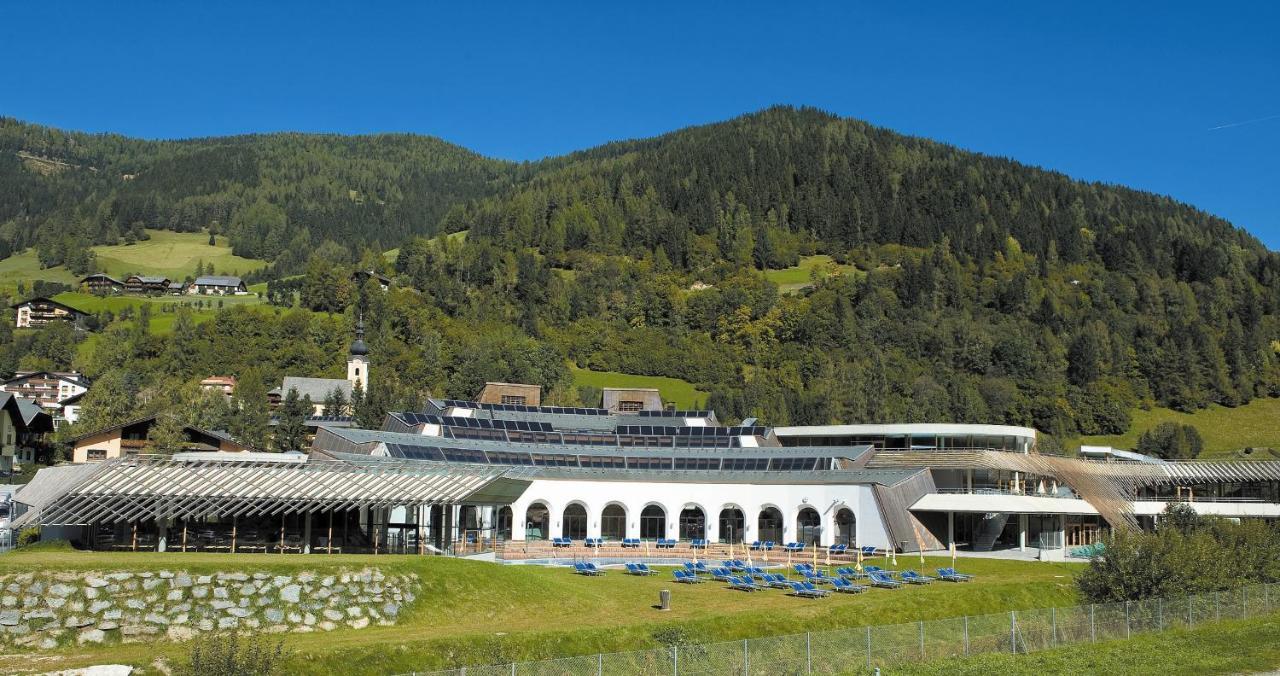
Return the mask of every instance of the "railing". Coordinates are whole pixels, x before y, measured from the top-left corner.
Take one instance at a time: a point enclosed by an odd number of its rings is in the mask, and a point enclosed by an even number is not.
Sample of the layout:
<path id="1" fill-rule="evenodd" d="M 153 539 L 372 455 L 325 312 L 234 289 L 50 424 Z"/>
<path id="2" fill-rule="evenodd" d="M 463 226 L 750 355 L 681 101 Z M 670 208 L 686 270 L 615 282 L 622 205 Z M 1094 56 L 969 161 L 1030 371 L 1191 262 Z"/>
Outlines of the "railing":
<path id="1" fill-rule="evenodd" d="M 1230 591 L 1149 599 L 1140 601 L 1004 612 L 1000 613 L 696 645 L 681 645 L 629 652 L 588 655 L 549 660 L 463 668 L 431 672 L 413 672 L 414 676 L 509 676 L 520 675 L 597 676 L 641 673 L 697 676 L 768 674 L 842 674 L 862 665 L 869 669 L 913 662 L 998 652 L 1027 653 L 1062 646 L 1128 638 L 1135 634 L 1187 627 L 1220 620 L 1251 618 L 1280 610 L 1277 585 L 1256 585 Z"/>
<path id="2" fill-rule="evenodd" d="M 1155 497 L 1144 496 L 1132 498 L 1132 502 L 1166 502 L 1189 503 L 1266 503 L 1271 501 L 1264 498 L 1248 497 L 1215 497 L 1211 496 L 1203 497 L 1196 496 L 1192 497 L 1181 496 Z"/>
<path id="3" fill-rule="evenodd" d="M 965 487 L 938 487 L 935 492 L 941 494 L 966 495 L 1003 495 L 1037 497 L 1069 499 L 1080 499 L 1077 494 L 1060 485 L 1058 493 L 1048 492 L 1038 492 L 1034 490 L 1012 490 L 1006 487 L 995 485 L 975 485 L 972 489 Z"/>

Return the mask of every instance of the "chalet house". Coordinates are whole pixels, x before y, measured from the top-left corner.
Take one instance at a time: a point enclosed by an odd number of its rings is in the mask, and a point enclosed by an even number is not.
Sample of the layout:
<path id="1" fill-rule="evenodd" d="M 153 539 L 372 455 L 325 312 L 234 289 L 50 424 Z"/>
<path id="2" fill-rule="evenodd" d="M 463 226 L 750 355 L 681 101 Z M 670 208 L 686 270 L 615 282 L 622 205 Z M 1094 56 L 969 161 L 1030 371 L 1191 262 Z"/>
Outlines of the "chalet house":
<path id="1" fill-rule="evenodd" d="M 241 278 L 233 276 L 200 276 L 192 284 L 187 287 L 187 293 L 193 295 L 234 295 L 248 293 L 247 288 Z"/>
<path id="2" fill-rule="evenodd" d="M 157 416 L 150 416 L 81 435 L 70 440 L 73 447 L 72 461 L 76 463 L 97 462 L 109 459 L 138 454 L 146 447 L 148 434 L 157 421 Z M 186 425 L 182 430 L 185 438 L 182 450 L 237 452 L 242 452 L 250 449 L 223 432 L 206 430 Z"/>
<path id="3" fill-rule="evenodd" d="M 64 321 L 72 323 L 79 328 L 83 328 L 83 321 L 90 315 L 77 309 L 46 297 L 37 297 L 10 306 L 16 310 L 16 328 L 33 328 L 43 326 L 51 322 Z"/>
<path id="4" fill-rule="evenodd" d="M 23 398 L 32 399 L 46 407 L 53 407 L 69 398 L 87 392 L 91 382 L 77 371 L 62 372 L 40 371 L 20 371 L 12 378 L 0 385 L 0 391 L 9 392 Z"/>
<path id="5" fill-rule="evenodd" d="M 340 391 L 345 402 L 350 403 L 353 390 L 353 382 L 345 379 L 320 378 L 285 376 L 280 388 L 269 393 L 269 398 L 273 404 L 282 403 L 291 389 L 296 389 L 300 398 L 310 397 L 313 408 L 311 416 L 334 416 L 340 413 L 336 411 L 326 411 L 324 404 L 335 390 Z"/>
<path id="6" fill-rule="evenodd" d="M 0 471 L 11 472 L 15 470 L 15 462 L 33 462 L 38 449 L 44 442 L 44 435 L 53 430 L 52 419 L 35 401 L 21 399 L 8 392 L 0 394 Z"/>
<path id="7" fill-rule="evenodd" d="M 528 406 L 540 406 L 541 387 L 537 385 L 491 382 L 487 382 L 476 401 L 481 403 Z"/>
<path id="8" fill-rule="evenodd" d="M 392 283 L 391 278 L 372 270 L 356 270 L 351 277 L 352 281 L 361 286 L 369 279 L 374 279 L 383 291 L 388 290 Z"/>
<path id="9" fill-rule="evenodd" d="M 657 411 L 662 410 L 662 403 L 659 390 L 651 388 L 603 388 L 602 395 L 602 407 L 613 413 L 632 413 L 642 411 Z"/>
<path id="10" fill-rule="evenodd" d="M 167 292 L 171 295 L 181 295 L 186 294 L 187 286 L 184 282 L 178 281 L 173 281 L 168 286 Z"/>
<path id="11" fill-rule="evenodd" d="M 149 295 L 156 294 L 163 294 L 168 292 L 171 280 L 166 277 L 133 275 L 128 277 L 124 280 L 125 292 L 133 294 L 145 294 Z"/>
<path id="12" fill-rule="evenodd" d="M 119 293 L 125 289 L 125 283 L 104 273 L 96 273 L 87 276 L 80 280 L 80 286 L 88 292 L 102 294 Z"/>
<path id="13" fill-rule="evenodd" d="M 201 389 L 212 390 L 216 390 L 229 397 L 233 394 L 238 380 L 233 376 L 210 376 L 200 382 Z"/>
<path id="14" fill-rule="evenodd" d="M 63 424 L 73 424 L 78 422 L 82 405 L 82 400 L 85 394 L 78 394 L 60 402 L 55 412 L 53 421 L 55 429 Z"/>

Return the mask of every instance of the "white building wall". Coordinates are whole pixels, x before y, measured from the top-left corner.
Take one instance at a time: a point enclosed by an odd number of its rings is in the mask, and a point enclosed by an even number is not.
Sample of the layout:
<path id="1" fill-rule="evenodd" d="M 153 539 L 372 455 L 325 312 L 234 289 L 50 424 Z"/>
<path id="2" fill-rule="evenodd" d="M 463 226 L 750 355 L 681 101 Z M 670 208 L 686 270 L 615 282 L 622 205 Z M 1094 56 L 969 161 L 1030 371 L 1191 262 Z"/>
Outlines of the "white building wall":
<path id="1" fill-rule="evenodd" d="M 886 547 L 890 544 L 871 486 L 859 485 L 783 485 L 631 482 L 609 481 L 534 480 L 522 496 L 512 504 L 512 540 L 525 540 L 528 507 L 536 503 L 545 503 L 550 513 L 548 537 L 562 534 L 564 509 L 572 503 L 583 504 L 587 513 L 587 537 L 599 537 L 601 530 L 601 514 L 608 504 L 618 504 L 626 510 L 626 537 L 640 537 L 640 514 L 647 505 L 656 504 L 664 509 L 666 517 L 666 538 L 677 538 L 680 511 L 690 506 L 701 508 L 705 516 L 707 540 L 718 540 L 719 515 L 722 509 L 735 507 L 743 511 L 744 531 L 741 539 L 748 542 L 759 539 L 757 531 L 760 512 L 767 507 L 777 507 L 784 517 L 783 541 L 792 541 L 798 538 L 797 517 L 803 508 L 810 507 L 817 511 L 821 521 L 820 542 L 824 545 L 835 543 L 835 517 L 839 509 L 848 507 L 856 518 L 855 535 L 858 545 Z"/>

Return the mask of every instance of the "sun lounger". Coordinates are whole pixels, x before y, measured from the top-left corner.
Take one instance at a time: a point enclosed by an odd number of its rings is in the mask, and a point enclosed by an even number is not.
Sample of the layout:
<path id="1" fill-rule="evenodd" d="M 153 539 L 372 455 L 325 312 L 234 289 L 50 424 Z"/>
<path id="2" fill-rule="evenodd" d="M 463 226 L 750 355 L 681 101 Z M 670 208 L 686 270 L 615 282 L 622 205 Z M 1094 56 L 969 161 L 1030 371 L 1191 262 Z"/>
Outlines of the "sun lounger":
<path id="1" fill-rule="evenodd" d="M 899 577 L 904 581 L 913 584 L 927 584 L 933 582 L 934 578 L 917 573 L 913 570 L 906 570 L 901 573 Z"/>
<path id="2" fill-rule="evenodd" d="M 819 597 L 824 597 L 831 593 L 827 590 L 817 588 L 812 582 L 807 581 L 800 583 L 808 593 Z"/>
<path id="3" fill-rule="evenodd" d="M 767 573 L 763 576 L 763 580 L 769 587 L 786 589 L 790 589 L 792 583 L 782 575 L 777 573 Z"/>
<path id="4" fill-rule="evenodd" d="M 728 568 L 718 567 L 710 570 L 711 574 L 714 579 L 722 581 L 728 581 L 733 577 L 732 572 Z"/>
<path id="5" fill-rule="evenodd" d="M 872 586 L 889 589 L 897 589 L 901 587 L 902 583 L 891 578 L 885 572 L 870 572 L 869 576 Z"/>
<path id="6" fill-rule="evenodd" d="M 750 543 L 749 548 L 752 551 L 761 551 L 763 548 L 763 543 L 757 540 Z"/>
<path id="7" fill-rule="evenodd" d="M 775 541 L 765 541 L 762 548 L 766 551 L 772 551 L 775 546 Z"/>
<path id="8" fill-rule="evenodd" d="M 862 555 L 865 557 L 876 556 L 876 547 L 872 546 L 865 546 L 861 548 Z"/>
<path id="9" fill-rule="evenodd" d="M 975 577 L 967 574 L 958 573 L 954 568 L 948 567 L 946 568 L 937 568 L 938 578 L 945 581 L 958 582 L 969 581 Z"/>
<path id="10" fill-rule="evenodd" d="M 832 579 L 832 584 L 835 591 L 842 593 L 861 593 L 867 591 L 867 587 L 862 585 L 855 584 L 841 577 Z"/>
<path id="11" fill-rule="evenodd" d="M 703 574 L 710 574 L 711 571 L 705 563 L 706 562 L 695 562 L 694 565 L 694 569 L 696 573 Z"/>
<path id="12" fill-rule="evenodd" d="M 704 582 L 705 580 L 699 578 L 695 575 L 684 570 L 678 569 L 673 570 L 674 582 L 691 584 Z"/>
<path id="13" fill-rule="evenodd" d="M 819 598 L 823 596 L 820 590 L 811 591 L 806 588 L 803 583 L 797 582 L 791 582 L 790 587 L 792 591 L 791 595 L 804 598 Z"/>
<path id="14" fill-rule="evenodd" d="M 692 539 L 689 546 L 693 549 L 701 550 L 705 550 L 708 545 L 707 540 L 703 539 Z"/>
<path id="15" fill-rule="evenodd" d="M 731 588 L 744 591 L 758 591 L 764 588 L 757 586 L 751 578 L 743 576 L 731 576 L 728 581 Z"/>

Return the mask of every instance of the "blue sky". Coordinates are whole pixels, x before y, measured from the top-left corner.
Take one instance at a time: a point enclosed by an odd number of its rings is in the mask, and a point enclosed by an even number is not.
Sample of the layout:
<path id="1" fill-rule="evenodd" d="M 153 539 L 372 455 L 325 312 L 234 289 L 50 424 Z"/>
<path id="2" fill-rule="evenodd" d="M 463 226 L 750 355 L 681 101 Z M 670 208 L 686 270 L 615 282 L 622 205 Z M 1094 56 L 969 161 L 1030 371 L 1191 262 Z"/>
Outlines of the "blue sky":
<path id="1" fill-rule="evenodd" d="M 86 4 L 29 2 L 5 4 L 0 22 L 0 114 L 65 128 L 163 138 L 281 130 L 360 132 L 407 131 L 436 135 L 494 157 L 529 159 L 722 119 L 779 103 L 811 105 L 901 131 L 1062 171 L 1080 178 L 1119 183 L 1164 193 L 1223 216 L 1280 248 L 1280 3 L 961 3 L 809 4 L 793 9 L 782 3 L 397 4 L 181 3 Z"/>

